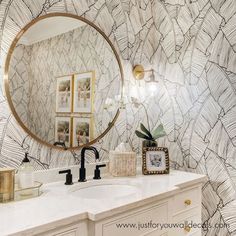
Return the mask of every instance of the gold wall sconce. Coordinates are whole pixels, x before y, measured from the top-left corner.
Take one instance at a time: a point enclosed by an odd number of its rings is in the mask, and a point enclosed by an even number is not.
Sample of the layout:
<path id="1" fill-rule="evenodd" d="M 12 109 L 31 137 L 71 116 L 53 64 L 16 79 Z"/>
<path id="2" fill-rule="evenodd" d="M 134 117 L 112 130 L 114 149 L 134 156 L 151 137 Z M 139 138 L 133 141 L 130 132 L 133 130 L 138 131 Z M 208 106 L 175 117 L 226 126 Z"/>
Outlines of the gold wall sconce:
<path id="1" fill-rule="evenodd" d="M 144 71 L 144 67 L 141 65 L 135 65 L 133 68 L 133 75 L 136 80 L 143 80 L 145 77 L 145 73 L 151 73 L 150 77 L 149 75 L 149 80 L 145 80 L 145 82 L 158 82 L 155 79 L 154 71 L 153 69 L 145 70 Z"/>
<path id="2" fill-rule="evenodd" d="M 157 90 L 157 85 L 158 81 L 155 78 L 155 74 L 153 69 L 145 70 L 143 66 L 141 65 L 135 65 L 133 68 L 133 75 L 135 79 L 139 81 L 144 80 L 147 85 L 148 88 L 153 95 L 156 90 Z M 148 73 L 149 73 L 148 79 L 145 79 L 145 74 Z"/>
<path id="3" fill-rule="evenodd" d="M 144 67 L 141 65 L 135 65 L 133 68 L 133 75 L 136 80 L 140 80 L 144 79 L 145 73 L 147 72 L 151 72 L 154 70 L 152 69 L 148 70 L 144 70 Z"/>
<path id="4" fill-rule="evenodd" d="M 154 71 L 153 69 L 145 70 L 144 71 L 144 67 L 141 65 L 135 65 L 133 68 L 133 75 L 136 80 L 141 80 L 145 79 L 145 82 L 149 83 L 150 82 L 155 83 L 159 82 L 155 80 L 155 76 Z M 150 73 L 149 80 L 146 80 L 145 77 L 145 73 Z"/>

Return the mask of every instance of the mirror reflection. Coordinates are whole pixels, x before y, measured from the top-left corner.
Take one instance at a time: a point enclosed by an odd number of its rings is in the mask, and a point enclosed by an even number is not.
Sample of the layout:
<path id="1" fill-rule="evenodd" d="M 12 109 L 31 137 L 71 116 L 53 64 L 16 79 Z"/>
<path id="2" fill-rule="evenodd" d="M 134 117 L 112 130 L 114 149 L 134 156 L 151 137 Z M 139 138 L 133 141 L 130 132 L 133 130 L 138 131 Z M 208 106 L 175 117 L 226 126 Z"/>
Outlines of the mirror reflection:
<path id="1" fill-rule="evenodd" d="M 8 87 L 9 85 L 8 98 L 13 103 L 11 108 L 14 112 L 19 123 L 34 137 L 46 144 L 64 143 L 68 148 L 82 146 L 94 141 L 104 133 L 115 119 L 119 110 L 119 101 L 121 97 L 122 83 L 122 74 L 117 57 L 107 39 L 90 24 L 81 20 L 65 16 L 50 16 L 33 23 L 24 33 L 19 39 L 11 55 L 8 74 Z"/>

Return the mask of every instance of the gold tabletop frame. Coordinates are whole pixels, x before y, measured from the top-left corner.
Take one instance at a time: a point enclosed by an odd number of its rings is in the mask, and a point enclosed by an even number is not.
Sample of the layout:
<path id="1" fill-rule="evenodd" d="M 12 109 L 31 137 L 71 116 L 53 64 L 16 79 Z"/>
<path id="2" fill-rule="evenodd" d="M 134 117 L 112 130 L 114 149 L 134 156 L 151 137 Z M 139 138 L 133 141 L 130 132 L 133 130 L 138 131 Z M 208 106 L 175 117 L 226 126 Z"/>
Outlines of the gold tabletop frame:
<path id="1" fill-rule="evenodd" d="M 8 52 L 5 64 L 4 73 L 4 80 L 5 94 L 12 113 L 19 124 L 23 129 L 29 135 L 38 142 L 50 148 L 61 150 L 64 150 L 64 148 L 56 146 L 45 141 L 44 141 L 29 130 L 24 124 L 21 120 L 16 111 L 13 104 L 10 93 L 9 86 L 9 80 L 8 76 L 10 63 L 13 52 L 18 42 L 23 35 L 31 26 L 44 19 L 54 17 L 68 17 L 76 19 L 84 22 L 92 27 L 100 33 L 110 46 L 115 56 L 119 66 L 121 77 L 121 100 L 123 99 L 124 77 L 123 69 L 120 58 L 114 46 L 110 40 L 102 30 L 97 26 L 93 23 L 83 17 L 68 13 L 63 13 L 58 12 L 54 13 L 50 13 L 39 17 L 34 19 L 23 28 L 17 35 L 13 41 Z M 71 147 L 66 150 L 75 150 L 80 149 L 85 146 L 91 145 L 95 143 L 104 137 L 110 130 L 114 125 L 120 113 L 120 109 L 118 108 L 116 113 L 113 119 L 109 124 L 107 128 L 103 133 L 93 140 L 85 145 L 82 145 L 78 147 Z"/>

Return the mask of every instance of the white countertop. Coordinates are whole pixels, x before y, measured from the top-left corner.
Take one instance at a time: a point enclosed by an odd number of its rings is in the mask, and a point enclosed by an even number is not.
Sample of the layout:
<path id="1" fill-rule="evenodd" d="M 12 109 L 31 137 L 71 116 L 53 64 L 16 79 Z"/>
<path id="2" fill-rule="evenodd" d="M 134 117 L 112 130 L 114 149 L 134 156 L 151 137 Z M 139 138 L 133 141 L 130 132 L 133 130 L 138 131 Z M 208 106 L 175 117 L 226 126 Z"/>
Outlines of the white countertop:
<path id="1" fill-rule="evenodd" d="M 84 219 L 88 219 L 96 221 L 124 211 L 130 210 L 143 205 L 171 196 L 185 187 L 206 181 L 206 177 L 203 175 L 171 170 L 170 174 L 166 175 L 155 175 L 118 178 L 110 178 L 117 184 L 127 183 L 138 188 L 138 192 L 132 195 L 123 197 L 115 198 L 112 196 L 107 196 L 107 199 L 98 199 L 94 198 L 86 199 L 81 199 L 73 195 L 72 192 L 78 188 L 85 187 L 91 183 L 94 185 L 105 183 L 111 179 L 107 178 L 100 180 L 91 180 L 85 183 L 81 183 L 75 182 L 75 184 L 70 186 L 65 186 L 63 182 L 52 183 L 43 185 L 42 188 L 43 194 L 39 197 L 21 201 L 4 204 L 0 204 L 0 235 L 16 235 L 20 232 L 25 234 L 23 235 L 30 235 L 30 232 L 37 230 L 37 228 L 44 225 L 49 229 L 54 227 L 59 221 L 69 224 Z"/>

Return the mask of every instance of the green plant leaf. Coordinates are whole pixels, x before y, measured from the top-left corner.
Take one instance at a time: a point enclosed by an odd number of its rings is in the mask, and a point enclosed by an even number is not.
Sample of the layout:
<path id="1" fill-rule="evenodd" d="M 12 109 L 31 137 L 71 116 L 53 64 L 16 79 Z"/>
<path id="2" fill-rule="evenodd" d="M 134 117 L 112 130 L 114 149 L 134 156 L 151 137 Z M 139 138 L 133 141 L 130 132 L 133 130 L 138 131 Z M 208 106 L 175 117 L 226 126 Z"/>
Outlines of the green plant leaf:
<path id="1" fill-rule="evenodd" d="M 142 131 L 150 137 L 150 139 L 153 139 L 152 135 L 148 129 L 141 123 L 140 122 L 140 127 Z"/>
<path id="2" fill-rule="evenodd" d="M 165 133 L 164 128 L 162 124 L 160 124 L 154 131 L 153 129 L 152 136 L 154 140 L 155 140 L 166 135 L 166 131 Z"/>
<path id="3" fill-rule="evenodd" d="M 135 133 L 138 137 L 146 140 L 151 140 L 150 137 L 137 130 L 136 129 Z"/>

